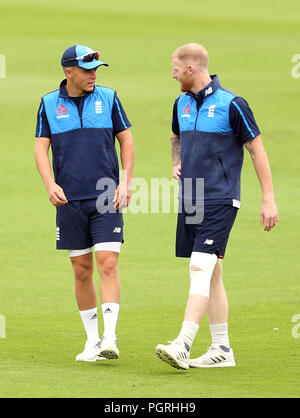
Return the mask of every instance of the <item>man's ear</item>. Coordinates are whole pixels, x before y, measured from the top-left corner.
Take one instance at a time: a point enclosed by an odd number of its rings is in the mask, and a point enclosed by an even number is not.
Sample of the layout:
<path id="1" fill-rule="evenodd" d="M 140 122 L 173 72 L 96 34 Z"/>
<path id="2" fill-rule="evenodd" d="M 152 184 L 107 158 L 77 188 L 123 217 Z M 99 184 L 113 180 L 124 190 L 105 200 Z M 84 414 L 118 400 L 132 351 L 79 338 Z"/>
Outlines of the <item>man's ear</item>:
<path id="1" fill-rule="evenodd" d="M 72 72 L 72 67 L 63 67 L 63 70 L 67 79 L 71 78 Z"/>
<path id="2" fill-rule="evenodd" d="M 188 67 L 188 73 L 190 76 L 194 73 L 194 69 L 193 65 L 189 64 Z"/>

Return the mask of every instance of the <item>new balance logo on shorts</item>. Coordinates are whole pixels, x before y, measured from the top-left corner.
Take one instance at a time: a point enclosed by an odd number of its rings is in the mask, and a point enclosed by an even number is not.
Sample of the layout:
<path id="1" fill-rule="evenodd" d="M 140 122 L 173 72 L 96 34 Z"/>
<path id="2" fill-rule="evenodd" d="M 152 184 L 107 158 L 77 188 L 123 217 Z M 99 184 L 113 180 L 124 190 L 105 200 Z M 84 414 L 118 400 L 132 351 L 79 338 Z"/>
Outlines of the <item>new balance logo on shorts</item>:
<path id="1" fill-rule="evenodd" d="M 115 227 L 113 231 L 113 233 L 121 233 L 121 227 Z"/>
<path id="2" fill-rule="evenodd" d="M 213 244 L 214 240 L 206 239 L 204 242 L 204 244 L 211 245 Z"/>

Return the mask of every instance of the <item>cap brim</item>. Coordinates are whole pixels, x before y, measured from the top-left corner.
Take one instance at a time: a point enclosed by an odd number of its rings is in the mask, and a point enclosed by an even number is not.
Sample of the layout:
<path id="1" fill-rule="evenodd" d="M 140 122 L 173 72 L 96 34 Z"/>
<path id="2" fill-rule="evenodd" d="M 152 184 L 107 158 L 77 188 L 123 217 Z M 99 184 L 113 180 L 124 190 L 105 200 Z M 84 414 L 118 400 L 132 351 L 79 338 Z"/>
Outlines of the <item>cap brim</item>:
<path id="1" fill-rule="evenodd" d="M 87 70 L 96 68 L 100 66 L 108 66 L 108 64 L 97 60 L 94 60 L 96 61 L 86 62 L 79 61 L 78 66 L 82 68 L 87 69 Z"/>

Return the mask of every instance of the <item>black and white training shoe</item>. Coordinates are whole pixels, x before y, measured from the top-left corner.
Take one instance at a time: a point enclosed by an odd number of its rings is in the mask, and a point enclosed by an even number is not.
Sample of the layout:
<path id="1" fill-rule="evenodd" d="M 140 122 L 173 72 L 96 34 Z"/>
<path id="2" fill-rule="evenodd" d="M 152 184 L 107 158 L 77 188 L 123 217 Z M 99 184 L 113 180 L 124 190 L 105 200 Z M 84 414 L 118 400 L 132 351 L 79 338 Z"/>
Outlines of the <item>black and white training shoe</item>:
<path id="1" fill-rule="evenodd" d="M 94 362 L 98 360 L 105 360 L 105 358 L 100 356 L 99 357 L 100 349 L 100 341 L 96 342 L 93 342 L 87 341 L 84 348 L 83 352 L 77 355 L 75 360 L 79 362 Z"/>
<path id="2" fill-rule="evenodd" d="M 117 347 L 117 340 L 116 338 L 110 339 L 108 339 L 103 336 L 101 340 L 101 344 L 100 349 L 99 356 L 103 357 L 107 359 L 118 359 L 120 355 L 119 351 Z"/>
<path id="3" fill-rule="evenodd" d="M 185 370 L 189 369 L 188 361 L 190 354 L 190 348 L 188 344 L 179 342 L 175 340 L 170 343 L 171 344 L 166 345 L 158 344 L 155 350 L 156 357 L 172 366 L 173 367 L 179 369 L 185 369 Z"/>
<path id="4" fill-rule="evenodd" d="M 225 367 L 232 367 L 236 366 L 232 349 L 223 345 L 212 345 L 205 354 L 197 358 L 191 359 L 188 360 L 189 367 L 194 368 L 202 368 Z"/>

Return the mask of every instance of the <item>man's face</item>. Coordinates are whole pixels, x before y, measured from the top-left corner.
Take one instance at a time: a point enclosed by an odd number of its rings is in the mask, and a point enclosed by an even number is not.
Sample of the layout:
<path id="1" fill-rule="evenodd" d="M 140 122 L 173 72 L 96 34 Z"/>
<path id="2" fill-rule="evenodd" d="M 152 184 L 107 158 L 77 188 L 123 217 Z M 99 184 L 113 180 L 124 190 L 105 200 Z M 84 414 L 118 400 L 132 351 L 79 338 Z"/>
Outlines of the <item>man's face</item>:
<path id="1" fill-rule="evenodd" d="M 172 60 L 172 64 L 173 70 L 172 75 L 173 79 L 175 79 L 180 83 L 180 87 L 182 92 L 186 92 L 191 90 L 193 83 L 193 81 L 189 73 L 188 66 L 183 63 L 176 57 L 175 56 Z"/>
<path id="2" fill-rule="evenodd" d="M 93 91 L 97 77 L 97 68 L 89 70 L 84 69 L 76 66 L 77 67 L 69 67 L 70 69 L 70 73 L 69 71 L 70 76 L 68 79 L 78 90 L 82 90 L 82 92 L 87 93 Z"/>

